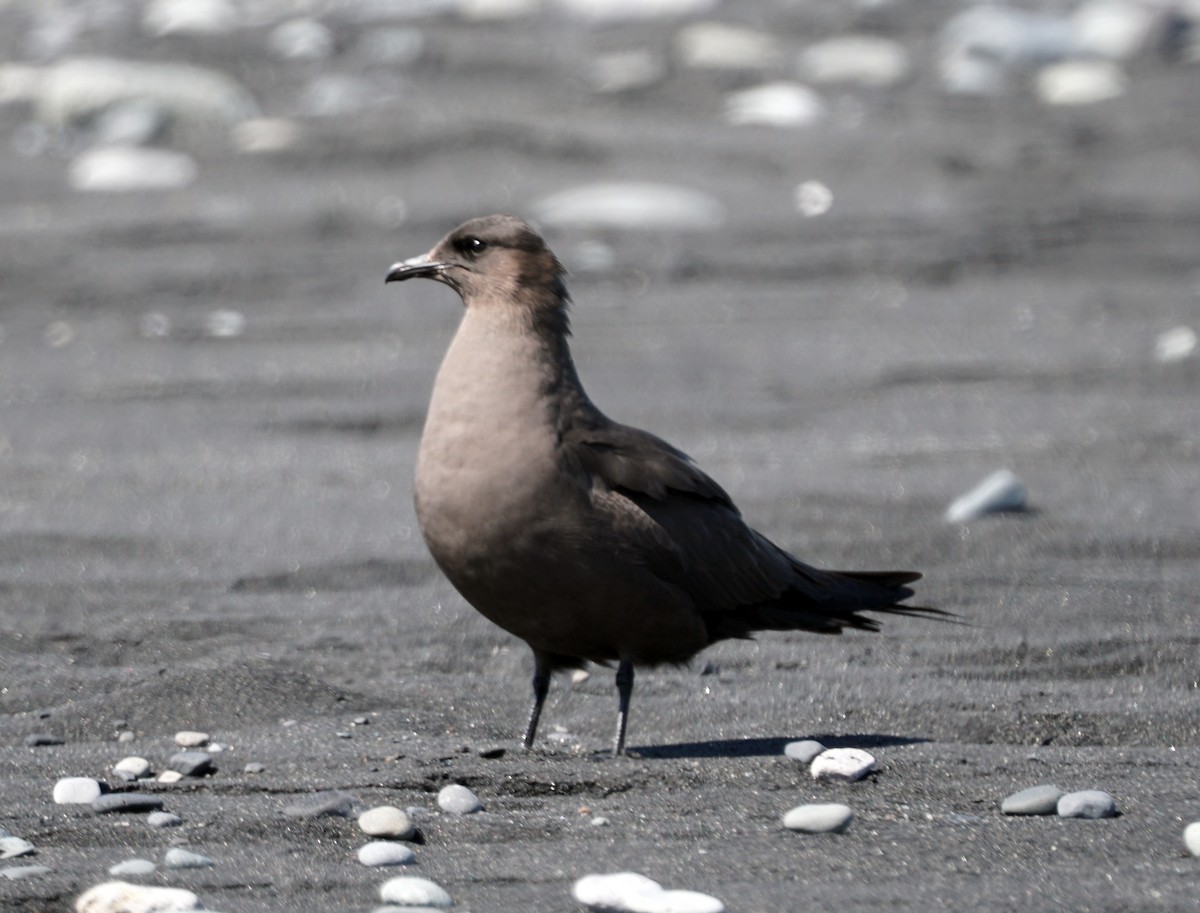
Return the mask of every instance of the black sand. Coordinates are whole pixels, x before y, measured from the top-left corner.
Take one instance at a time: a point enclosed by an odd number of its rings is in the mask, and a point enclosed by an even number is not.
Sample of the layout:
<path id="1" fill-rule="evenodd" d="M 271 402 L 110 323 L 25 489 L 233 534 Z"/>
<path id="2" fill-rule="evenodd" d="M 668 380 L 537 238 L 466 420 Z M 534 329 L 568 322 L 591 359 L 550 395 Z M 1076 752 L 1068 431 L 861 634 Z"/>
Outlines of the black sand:
<path id="1" fill-rule="evenodd" d="M 167 195 L 82 196 L 66 188 L 63 159 L 2 157 L 0 265 L 0 826 L 33 842 L 52 875 L 0 884 L 4 911 L 60 911 L 131 855 L 156 859 L 176 839 L 218 861 L 214 869 L 154 875 L 148 882 L 189 887 L 222 912 L 370 910 L 388 876 L 419 873 L 474 911 L 571 909 L 570 884 L 583 874 L 626 869 L 722 898 L 730 910 L 1195 910 L 1200 869 L 1179 835 L 1200 813 L 1200 562 L 1200 369 L 1153 360 L 1157 334 L 1198 319 L 1200 101 L 1194 69 L 1142 62 L 1125 98 L 1091 108 L 1048 112 L 1027 99 L 943 101 L 927 76 L 887 94 L 856 96 L 864 123 L 800 133 L 720 126 L 720 91 L 738 81 L 685 71 L 633 100 L 593 99 L 574 75 L 578 60 L 604 47 L 669 41 L 667 27 L 574 31 L 561 24 L 476 28 L 439 21 L 427 26 L 435 61 L 410 71 L 390 104 L 312 125 L 312 145 L 274 160 L 207 151 L 194 187 Z M 575 271 L 575 353 L 588 390 L 612 417 L 652 429 L 696 457 L 761 529 L 808 561 L 834 567 L 912 567 L 926 572 L 919 598 L 965 615 L 971 628 L 897 619 L 881 635 L 775 636 L 717 647 L 693 668 L 639 674 L 629 737 L 638 758 L 602 759 L 616 709 L 610 673 L 599 669 L 581 686 L 555 681 L 536 752 L 517 751 L 530 673 L 525 648 L 477 617 L 435 573 L 414 526 L 409 480 L 426 397 L 460 304 L 445 288 L 383 285 L 385 270 L 472 214 L 528 210 L 542 194 L 595 179 L 662 179 L 707 189 L 729 207 L 729 226 L 718 234 L 608 233 L 617 264 L 604 275 Z M 177 729 L 204 729 L 225 747 L 212 778 L 152 790 L 185 824 L 168 831 L 51 802 L 56 778 L 107 774 L 128 753 L 164 767 Z M 450 781 L 473 787 L 489 811 L 473 818 L 424 817 L 417 867 L 372 871 L 353 858 L 365 838 L 350 819 L 289 820 L 282 808 L 321 791 L 344 790 L 360 803 L 428 806 Z M 1013 790 L 1042 783 L 1111 791 L 1123 814 L 1109 822 L 1002 818 L 997 804 Z M 282 114 L 303 74 L 262 59 L 252 36 L 219 51 L 187 45 L 165 51 L 229 70 Z M 1026 480 L 1033 510 L 952 527 L 940 519 L 948 501 L 1000 466 Z M 855 786 L 816 785 L 781 749 L 804 736 L 873 751 L 882 771 Z M 846 835 L 808 838 L 781 830 L 780 815 L 804 801 L 846 801 L 857 815 Z M 833 211 L 806 221 L 792 212 L 791 188 L 812 177 L 834 188 Z M 193 330 L 222 307 L 246 315 L 243 335 L 215 340 Z M 924 8 L 898 30 L 920 48 L 948 11 Z M 799 44 L 817 27 L 791 12 L 766 23 Z M 409 217 L 397 230 L 380 224 L 381 200 L 403 198 Z M 138 330 L 146 313 L 166 314 L 174 332 L 149 339 Z M 547 232 L 569 267 L 581 234 Z M 61 747 L 25 748 L 23 737 L 42 731 L 65 739 Z M 6 136 L 26 115 L 0 109 Z M 116 742 L 122 719 L 138 737 Z"/>

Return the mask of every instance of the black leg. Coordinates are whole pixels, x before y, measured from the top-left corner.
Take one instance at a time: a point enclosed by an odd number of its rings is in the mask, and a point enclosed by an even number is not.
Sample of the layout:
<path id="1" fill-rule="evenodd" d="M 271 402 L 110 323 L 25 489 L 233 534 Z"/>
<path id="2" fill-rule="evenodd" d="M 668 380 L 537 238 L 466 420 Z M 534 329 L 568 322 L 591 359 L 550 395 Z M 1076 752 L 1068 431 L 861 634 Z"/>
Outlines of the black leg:
<path id="1" fill-rule="evenodd" d="M 613 752 L 615 756 L 624 755 L 626 729 L 634 680 L 634 668 L 631 660 L 623 659 L 619 663 L 615 678 L 619 700 L 619 707 L 616 733 Z"/>
<path id="2" fill-rule="evenodd" d="M 544 703 L 548 693 L 551 676 L 551 667 L 547 658 L 539 652 L 534 651 L 534 658 L 535 666 L 532 680 L 533 700 L 522 742 L 524 748 L 529 749 L 533 743 Z"/>

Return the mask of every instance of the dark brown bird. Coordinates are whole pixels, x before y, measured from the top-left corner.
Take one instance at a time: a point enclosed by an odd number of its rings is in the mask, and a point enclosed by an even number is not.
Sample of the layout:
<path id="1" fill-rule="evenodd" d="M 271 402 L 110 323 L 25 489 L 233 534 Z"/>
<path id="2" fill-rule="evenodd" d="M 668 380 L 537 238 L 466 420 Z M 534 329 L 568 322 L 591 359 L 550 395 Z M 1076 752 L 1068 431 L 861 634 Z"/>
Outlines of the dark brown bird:
<path id="1" fill-rule="evenodd" d="M 427 254 L 394 264 L 385 281 L 427 277 L 452 287 L 465 303 L 465 313 L 437 375 L 415 467 L 415 506 L 423 536 L 437 564 L 465 599 L 491 621 L 525 641 L 534 652 L 533 701 L 522 743 L 532 745 L 553 671 L 592 662 L 615 665 L 619 704 L 614 753 L 623 754 L 635 666 L 683 663 L 714 642 L 767 630 L 802 630 L 835 635 L 848 628 L 876 631 L 878 622 L 859 613 L 944 614 L 934 609 L 903 605 L 919 572 L 834 572 L 808 566 L 748 526 L 725 491 L 681 452 L 656 436 L 609 420 L 585 394 L 569 350 L 568 298 L 561 265 L 534 228 L 514 217 L 499 215 L 469 220 L 446 236 Z"/>

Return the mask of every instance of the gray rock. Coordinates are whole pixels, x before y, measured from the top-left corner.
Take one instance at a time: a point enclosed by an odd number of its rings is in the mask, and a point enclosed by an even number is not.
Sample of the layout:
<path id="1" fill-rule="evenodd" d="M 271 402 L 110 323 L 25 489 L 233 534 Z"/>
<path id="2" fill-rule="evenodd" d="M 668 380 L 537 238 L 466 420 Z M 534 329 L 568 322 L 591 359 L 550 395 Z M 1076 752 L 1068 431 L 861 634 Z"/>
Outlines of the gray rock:
<path id="1" fill-rule="evenodd" d="M 122 793 L 111 793 L 100 796 L 91 803 L 92 811 L 98 814 L 120 812 L 140 813 L 161 810 L 164 803 L 160 797 L 133 792 Z"/>
<path id="2" fill-rule="evenodd" d="M 113 768 L 114 773 L 127 775 L 134 780 L 150 776 L 152 770 L 150 762 L 144 758 L 133 756 L 129 756 L 118 762 Z"/>
<path id="3" fill-rule="evenodd" d="M 4 868 L 0 868 L 0 876 L 12 880 L 17 880 L 29 877 L 35 877 L 51 873 L 54 870 L 48 866 L 37 864 L 17 866 L 12 866 Z"/>
<path id="4" fill-rule="evenodd" d="M 184 776 L 200 777 L 215 772 L 216 768 L 211 754 L 205 751 L 193 750 L 186 750 L 172 755 L 168 762 L 170 768 Z"/>
<path id="5" fill-rule="evenodd" d="M 212 867 L 215 862 L 210 858 L 201 854 L 179 847 L 172 847 L 165 852 L 163 859 L 164 867 L 172 869 Z"/>
<path id="6" fill-rule="evenodd" d="M 373 841 L 361 847 L 356 854 L 360 863 L 367 866 L 384 866 L 407 865 L 415 862 L 415 854 L 408 846 L 388 841 Z"/>
<path id="7" fill-rule="evenodd" d="M 108 870 L 108 874 L 117 877 L 143 877 L 153 874 L 157 869 L 156 864 L 149 860 L 138 858 L 132 858 L 113 865 Z"/>
<path id="8" fill-rule="evenodd" d="M 808 833 L 840 833 L 848 827 L 853 817 L 853 812 L 847 805 L 835 803 L 819 803 L 798 806 L 787 812 L 782 819 L 783 826 L 790 830 Z"/>
<path id="9" fill-rule="evenodd" d="M 1059 800 L 1066 792 L 1055 785 L 1038 785 L 1014 793 L 1004 799 L 999 807 L 1002 813 L 1008 815 L 1051 815 L 1056 814 Z"/>
<path id="10" fill-rule="evenodd" d="M 803 764 L 810 764 L 817 756 L 826 751 L 826 747 L 818 741 L 809 739 L 790 742 L 784 747 L 784 755 Z"/>
<path id="11" fill-rule="evenodd" d="M 475 794 L 467 787 L 459 784 L 452 784 L 440 789 L 437 798 L 437 804 L 442 810 L 452 814 L 461 815 L 472 814 L 483 810 L 483 804 Z"/>
<path id="12" fill-rule="evenodd" d="M 50 734 L 42 733 L 34 733 L 25 737 L 23 741 L 26 746 L 31 747 L 42 747 L 63 745 L 65 741 L 61 738 Z"/>
<path id="13" fill-rule="evenodd" d="M 1085 790 L 1066 794 L 1059 799 L 1057 805 L 1058 817 L 1095 819 L 1116 817 L 1118 813 L 1114 799 L 1109 793 L 1099 790 Z"/>
<path id="14" fill-rule="evenodd" d="M 312 818 L 329 816 L 342 817 L 350 817 L 354 802 L 353 797 L 341 792 L 334 792 L 313 797 L 292 804 L 284 808 L 283 812 L 286 816 L 296 818 Z"/>

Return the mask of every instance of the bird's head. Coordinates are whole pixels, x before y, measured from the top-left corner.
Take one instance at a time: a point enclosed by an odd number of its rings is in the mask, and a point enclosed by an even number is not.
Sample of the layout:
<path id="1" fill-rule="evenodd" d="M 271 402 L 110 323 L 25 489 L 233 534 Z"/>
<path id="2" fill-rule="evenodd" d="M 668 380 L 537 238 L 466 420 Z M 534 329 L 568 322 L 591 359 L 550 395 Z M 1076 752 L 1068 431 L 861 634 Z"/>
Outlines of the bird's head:
<path id="1" fill-rule="evenodd" d="M 563 310 L 568 298 L 562 279 L 565 271 L 539 234 L 523 220 L 509 215 L 493 215 L 467 221 L 452 231 L 427 253 L 393 264 L 386 277 L 386 283 L 420 277 L 434 279 L 455 289 L 468 307 L 484 307 L 499 304 L 539 311 L 544 309 Z"/>

